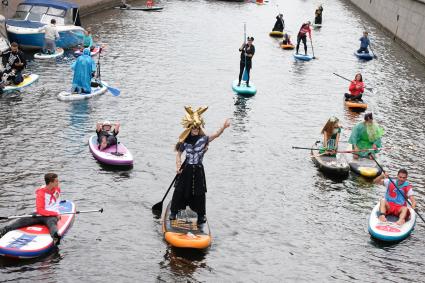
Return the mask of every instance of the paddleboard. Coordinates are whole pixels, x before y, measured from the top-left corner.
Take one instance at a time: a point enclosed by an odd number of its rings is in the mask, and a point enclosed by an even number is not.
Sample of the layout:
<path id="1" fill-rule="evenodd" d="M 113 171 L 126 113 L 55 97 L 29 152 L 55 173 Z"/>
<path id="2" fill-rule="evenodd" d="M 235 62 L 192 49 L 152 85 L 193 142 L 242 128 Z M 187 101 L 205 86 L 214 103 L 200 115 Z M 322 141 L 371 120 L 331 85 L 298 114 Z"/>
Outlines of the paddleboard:
<path id="1" fill-rule="evenodd" d="M 187 207 L 186 210 L 180 211 L 177 215 L 176 220 L 169 220 L 171 201 L 168 205 L 164 214 L 163 223 L 163 229 L 164 239 L 173 247 L 183 248 L 204 249 L 210 246 L 212 239 L 208 222 L 198 225 L 197 222 L 197 214 Z"/>
<path id="2" fill-rule="evenodd" d="M 369 53 L 358 53 L 356 50 L 354 53 L 355 57 L 356 55 L 359 59 L 364 60 L 371 60 L 373 59 L 373 55 Z"/>
<path id="3" fill-rule="evenodd" d="M 250 83 L 250 87 L 248 87 L 246 86 L 246 82 L 244 81 L 241 82 L 240 86 L 238 86 L 238 80 L 234 80 L 236 81 L 233 81 L 232 86 L 233 91 L 238 94 L 244 96 L 252 96 L 256 94 L 257 90 L 254 84 L 252 83 Z"/>
<path id="4" fill-rule="evenodd" d="M 394 242 L 401 241 L 408 237 L 414 229 L 416 222 L 416 214 L 412 208 L 408 207 L 410 213 L 410 217 L 404 224 L 400 226 L 395 223 L 398 221 L 398 217 L 390 215 L 386 215 L 387 222 L 381 222 L 378 217 L 379 217 L 379 211 L 380 203 L 379 201 L 372 210 L 371 214 L 369 218 L 368 227 L 369 234 L 374 238 L 381 241 L 390 242 Z"/>
<path id="5" fill-rule="evenodd" d="M 92 49 L 90 55 L 92 56 L 96 56 L 100 51 L 101 47 L 100 46 L 96 46 L 93 50 Z M 74 52 L 74 56 L 78 57 L 82 55 L 83 53 L 83 51 L 81 50 L 77 50 Z"/>
<path id="6" fill-rule="evenodd" d="M 269 36 L 273 37 L 282 38 L 284 36 L 285 32 L 277 31 L 271 31 L 269 34 Z"/>
<path id="7" fill-rule="evenodd" d="M 355 111 L 365 111 L 369 105 L 366 103 L 362 100 L 345 100 L 344 102 L 345 106 L 347 106 L 350 110 Z"/>
<path id="8" fill-rule="evenodd" d="M 381 174 L 382 170 L 377 165 L 375 161 L 368 158 L 363 158 L 359 157 L 358 159 L 354 159 L 352 154 L 347 154 L 347 156 L 351 156 L 351 160 L 348 161 L 351 170 L 357 174 L 367 178 L 374 178 Z M 351 145 L 349 145 L 347 149 L 348 150 L 353 150 Z"/>
<path id="9" fill-rule="evenodd" d="M 104 164 L 118 166 L 133 166 L 133 157 L 130 151 L 120 142 L 117 149 L 117 145 L 113 145 L 101 151 L 100 151 L 98 146 L 97 135 L 94 135 L 89 138 L 89 147 L 92 154 L 95 159 Z M 118 152 L 118 154 L 115 153 Z"/>
<path id="10" fill-rule="evenodd" d="M 346 177 L 349 175 L 350 167 L 346 159 L 343 155 L 339 153 L 335 156 L 324 155 L 320 154 L 318 150 L 311 150 L 311 157 L 314 163 L 318 168 L 322 172 L 327 175 L 334 177 Z M 323 145 L 321 142 L 317 142 L 311 147 L 314 149 L 319 149 L 323 147 Z"/>
<path id="11" fill-rule="evenodd" d="M 309 61 L 313 59 L 313 56 L 312 55 L 308 55 L 298 54 L 294 53 L 294 58 L 298 60 L 305 61 Z"/>
<path id="12" fill-rule="evenodd" d="M 24 75 L 24 81 L 17 85 L 9 85 L 4 87 L 3 92 L 3 93 L 12 91 L 19 90 L 30 85 L 39 79 L 39 75 L 35 74 L 30 74 L 28 75 Z"/>
<path id="13" fill-rule="evenodd" d="M 0 255 L 8 257 L 21 258 L 32 258 L 41 256 L 51 251 L 54 247 L 53 240 L 46 225 L 34 225 L 7 232 L 0 240 Z M 70 214 L 66 215 L 61 215 L 61 219 L 57 222 L 58 234 L 63 237 L 68 231 L 74 222 L 75 214 Z M 60 202 L 59 209 L 60 213 L 76 212 L 75 204 L 71 201 L 67 200 Z"/>
<path id="14" fill-rule="evenodd" d="M 48 54 L 40 53 L 35 53 L 34 56 L 35 59 L 41 59 L 39 60 L 46 59 L 51 59 L 56 58 L 63 55 L 64 53 L 64 49 L 62 48 L 57 48 L 55 53 L 53 54 Z"/>
<path id="15" fill-rule="evenodd" d="M 124 8 L 118 7 L 114 7 L 115 9 L 126 10 L 132 10 L 149 11 L 159 11 L 163 9 L 163 7 L 155 6 L 151 7 L 132 7 Z"/>
<path id="16" fill-rule="evenodd" d="M 279 46 L 283 49 L 288 50 L 292 50 L 296 47 L 292 44 L 282 44 Z"/>
<path id="17" fill-rule="evenodd" d="M 62 101 L 71 101 L 88 99 L 102 94 L 106 92 L 107 90 L 107 85 L 103 80 L 100 85 L 97 87 L 93 87 L 91 88 L 91 92 L 90 94 L 72 93 L 69 91 L 63 91 L 58 94 L 57 98 Z"/>

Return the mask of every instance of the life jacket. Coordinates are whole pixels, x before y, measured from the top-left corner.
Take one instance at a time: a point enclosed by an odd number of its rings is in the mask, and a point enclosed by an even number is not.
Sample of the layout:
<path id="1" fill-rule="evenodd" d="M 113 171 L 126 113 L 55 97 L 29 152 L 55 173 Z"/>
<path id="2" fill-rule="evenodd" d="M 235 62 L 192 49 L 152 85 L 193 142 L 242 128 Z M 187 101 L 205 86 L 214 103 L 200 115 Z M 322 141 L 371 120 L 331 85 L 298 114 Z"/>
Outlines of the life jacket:
<path id="1" fill-rule="evenodd" d="M 407 194 L 411 188 L 411 184 L 406 181 L 401 185 L 397 185 L 398 189 L 398 191 L 394 184 L 398 180 L 393 180 L 393 183 L 389 180 L 385 197 L 387 201 L 403 206 L 406 206 L 406 199 L 408 198 Z M 401 193 L 402 191 L 403 195 Z"/>

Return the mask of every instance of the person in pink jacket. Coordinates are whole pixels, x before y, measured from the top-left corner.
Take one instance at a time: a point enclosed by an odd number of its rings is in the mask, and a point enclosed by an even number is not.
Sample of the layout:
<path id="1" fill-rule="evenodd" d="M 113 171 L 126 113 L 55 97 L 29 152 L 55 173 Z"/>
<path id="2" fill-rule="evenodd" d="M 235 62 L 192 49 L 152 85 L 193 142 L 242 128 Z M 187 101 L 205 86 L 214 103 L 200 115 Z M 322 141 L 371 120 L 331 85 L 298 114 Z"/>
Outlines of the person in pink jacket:
<path id="1" fill-rule="evenodd" d="M 302 41 L 304 45 L 305 55 L 307 55 L 307 32 L 309 35 L 310 41 L 311 39 L 311 27 L 310 29 L 311 22 L 309 21 L 305 22 L 307 23 L 303 23 L 299 31 L 297 38 L 296 54 L 298 54 L 299 50 L 300 42 Z"/>

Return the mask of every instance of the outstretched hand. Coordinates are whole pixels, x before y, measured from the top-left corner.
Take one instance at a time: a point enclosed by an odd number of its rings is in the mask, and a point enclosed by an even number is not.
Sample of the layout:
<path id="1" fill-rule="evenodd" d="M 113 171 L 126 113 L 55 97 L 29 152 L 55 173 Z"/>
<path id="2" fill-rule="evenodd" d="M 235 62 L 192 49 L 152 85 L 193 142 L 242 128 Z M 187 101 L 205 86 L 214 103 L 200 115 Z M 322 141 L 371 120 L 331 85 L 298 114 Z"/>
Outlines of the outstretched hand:
<path id="1" fill-rule="evenodd" d="M 227 118 L 224 123 L 223 126 L 224 129 L 228 128 L 231 124 L 230 121 L 231 120 Z"/>

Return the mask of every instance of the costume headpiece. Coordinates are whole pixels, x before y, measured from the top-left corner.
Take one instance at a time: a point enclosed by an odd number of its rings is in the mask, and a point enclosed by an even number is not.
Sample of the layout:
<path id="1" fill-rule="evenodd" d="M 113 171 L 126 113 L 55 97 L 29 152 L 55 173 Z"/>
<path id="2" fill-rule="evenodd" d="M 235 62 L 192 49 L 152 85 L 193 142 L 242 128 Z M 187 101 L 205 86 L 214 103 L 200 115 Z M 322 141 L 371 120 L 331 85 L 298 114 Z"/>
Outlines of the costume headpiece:
<path id="1" fill-rule="evenodd" d="M 200 107 L 195 111 L 193 111 L 191 106 L 185 106 L 185 109 L 186 113 L 183 119 L 182 120 L 182 124 L 185 129 L 181 134 L 179 137 L 179 142 L 184 142 L 186 138 L 187 138 L 191 131 L 193 127 L 199 127 L 200 129 L 200 134 L 204 136 L 203 127 L 206 124 L 201 116 L 208 108 L 209 107 Z"/>

